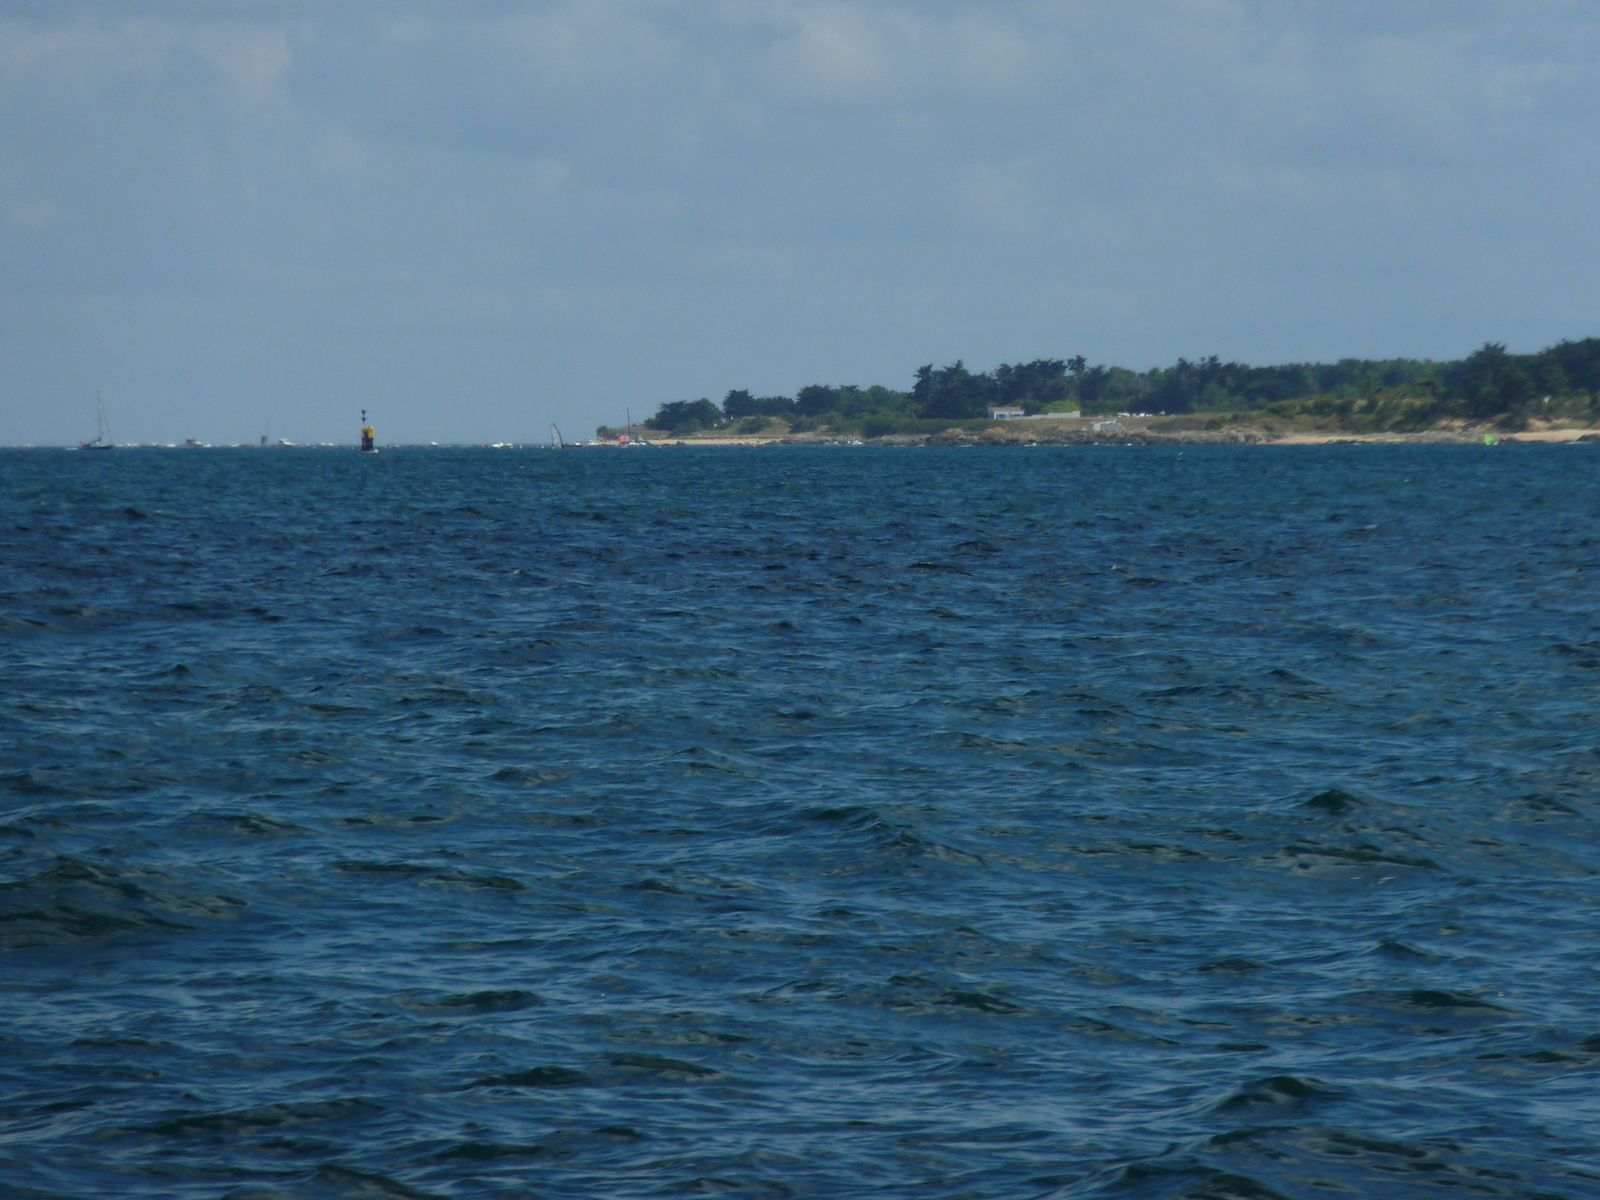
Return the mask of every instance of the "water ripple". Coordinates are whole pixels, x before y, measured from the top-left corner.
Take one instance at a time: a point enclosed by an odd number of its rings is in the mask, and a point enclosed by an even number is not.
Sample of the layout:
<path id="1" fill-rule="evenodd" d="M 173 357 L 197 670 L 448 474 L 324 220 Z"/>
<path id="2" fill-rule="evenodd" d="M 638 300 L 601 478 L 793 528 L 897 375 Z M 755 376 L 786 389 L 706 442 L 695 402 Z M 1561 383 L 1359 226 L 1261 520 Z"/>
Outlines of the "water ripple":
<path id="1" fill-rule="evenodd" d="M 254 1199 L 702 1194 L 1260 1200 L 1351 1196 L 1585 1197 L 1600 1194 L 1596 940 L 1600 537 L 1591 448 L 1135 448 L 554 452 L 0 452 L 0 989 L 0 1194 Z"/>

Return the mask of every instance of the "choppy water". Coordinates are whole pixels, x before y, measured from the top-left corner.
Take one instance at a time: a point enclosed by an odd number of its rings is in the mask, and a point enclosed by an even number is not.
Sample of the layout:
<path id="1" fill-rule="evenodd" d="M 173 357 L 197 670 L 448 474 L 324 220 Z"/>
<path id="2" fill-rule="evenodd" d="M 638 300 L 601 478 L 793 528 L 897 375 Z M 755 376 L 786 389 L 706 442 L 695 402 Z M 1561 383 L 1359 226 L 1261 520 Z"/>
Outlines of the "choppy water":
<path id="1" fill-rule="evenodd" d="M 1600 1035 L 1596 949 L 1600 814 L 1599 451 L 1589 448 L 1220 448 L 550 452 L 7 452 L 0 460 L 0 1193 L 8 1197 L 773 1196 L 1169 1198 L 1600 1197 Z"/>

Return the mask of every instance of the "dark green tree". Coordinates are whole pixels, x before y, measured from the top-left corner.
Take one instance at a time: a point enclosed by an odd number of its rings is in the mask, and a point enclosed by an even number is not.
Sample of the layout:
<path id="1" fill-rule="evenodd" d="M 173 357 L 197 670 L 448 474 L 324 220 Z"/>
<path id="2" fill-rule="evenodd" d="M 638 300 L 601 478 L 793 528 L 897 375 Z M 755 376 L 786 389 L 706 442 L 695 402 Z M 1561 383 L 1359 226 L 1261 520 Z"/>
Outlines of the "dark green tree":
<path id="1" fill-rule="evenodd" d="M 1600 338 L 1589 338 L 1578 341 L 1563 341 L 1543 352 L 1537 357 L 1560 369 L 1562 378 L 1569 389 L 1600 396 Z M 1554 392 L 1560 389 L 1552 387 L 1545 390 Z"/>
<path id="2" fill-rule="evenodd" d="M 1002 363 L 994 372 L 997 398 L 1001 404 L 1021 406 L 1029 414 L 1041 411 L 1060 401 L 1068 400 L 1073 391 L 1067 376 L 1068 364 L 1062 360 L 1040 359 L 1026 364 L 1009 365 Z"/>
<path id="3" fill-rule="evenodd" d="M 794 401 L 788 397 L 780 396 L 755 397 L 746 389 L 728 391 L 722 406 L 723 413 L 730 419 L 754 416 L 786 416 L 794 411 Z"/>
<path id="4" fill-rule="evenodd" d="M 1478 419 L 1487 419 L 1522 408 L 1533 398 L 1533 382 L 1520 357 L 1508 354 L 1503 344 L 1487 343 L 1459 364 L 1453 364 L 1445 371 L 1445 381 L 1453 397 L 1459 401 L 1464 415 Z"/>
<path id="5" fill-rule="evenodd" d="M 677 436 L 707 428 L 716 428 L 724 423 L 724 414 L 716 405 L 707 399 L 703 398 L 695 401 L 681 401 L 662 403 L 654 416 L 645 422 L 647 428 L 664 431 Z"/>
<path id="6" fill-rule="evenodd" d="M 835 410 L 835 389 L 826 385 L 810 385 L 800 389 L 795 396 L 794 408 L 797 413 L 803 416 L 816 417 Z"/>
<path id="7" fill-rule="evenodd" d="M 995 380 L 986 374 L 974 375 L 965 368 L 963 361 L 959 359 L 947 367 L 936 369 L 930 363 L 918 369 L 911 395 L 912 404 L 917 415 L 924 418 L 958 420 L 984 417 L 988 407 L 996 402 L 998 395 Z"/>

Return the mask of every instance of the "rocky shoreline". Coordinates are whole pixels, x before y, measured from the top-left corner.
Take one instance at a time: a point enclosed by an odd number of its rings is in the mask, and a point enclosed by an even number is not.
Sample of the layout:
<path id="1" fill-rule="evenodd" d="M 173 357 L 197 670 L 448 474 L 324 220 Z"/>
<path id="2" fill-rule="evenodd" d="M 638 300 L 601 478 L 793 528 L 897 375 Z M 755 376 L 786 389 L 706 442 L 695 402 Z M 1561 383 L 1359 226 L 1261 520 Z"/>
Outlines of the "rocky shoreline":
<path id="1" fill-rule="evenodd" d="M 1488 434 L 1505 444 L 1600 443 L 1600 427 L 1534 426 L 1520 432 L 1500 432 L 1490 425 L 1449 424 L 1418 432 L 1358 432 L 1277 428 L 1243 421 L 1218 428 L 1193 427 L 1195 418 L 1120 418 L 1115 429 L 1092 428 L 1089 421 L 1034 422 L 998 424 L 980 431 L 952 429 L 932 434 L 891 434 L 865 441 L 845 435 L 816 433 L 734 437 L 711 435 L 678 439 L 665 444 L 737 446 L 790 445 L 969 446 L 1250 445 L 1416 444 L 1482 444 Z"/>

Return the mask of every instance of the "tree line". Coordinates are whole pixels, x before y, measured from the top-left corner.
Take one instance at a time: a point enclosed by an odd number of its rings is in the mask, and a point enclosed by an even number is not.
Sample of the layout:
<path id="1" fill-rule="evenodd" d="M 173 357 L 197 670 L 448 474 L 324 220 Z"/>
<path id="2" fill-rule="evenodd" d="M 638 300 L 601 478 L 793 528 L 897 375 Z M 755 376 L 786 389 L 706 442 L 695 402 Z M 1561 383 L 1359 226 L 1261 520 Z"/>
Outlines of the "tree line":
<path id="1" fill-rule="evenodd" d="M 710 428 L 756 434 L 782 420 L 797 432 L 828 428 L 876 436 L 897 430 L 924 431 L 932 425 L 985 419 L 991 406 L 1016 406 L 1028 414 L 1079 411 L 1086 415 L 1125 412 L 1180 414 L 1264 413 L 1275 416 L 1321 415 L 1398 427 L 1459 418 L 1518 427 L 1534 416 L 1600 417 L 1600 337 L 1562 342 L 1531 355 L 1510 354 L 1503 344 L 1490 343 L 1462 360 L 1443 362 L 1421 359 L 1342 359 L 1337 362 L 1255 366 L 1209 357 L 1140 372 L 1118 366 L 1090 365 L 1083 356 L 1000 365 L 990 372 L 971 372 L 961 359 L 941 368 L 928 364 L 916 369 L 910 389 L 814 384 L 791 396 L 757 396 L 744 389 L 730 390 L 719 405 L 707 399 L 664 402 L 644 426 L 676 437 Z"/>

